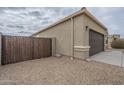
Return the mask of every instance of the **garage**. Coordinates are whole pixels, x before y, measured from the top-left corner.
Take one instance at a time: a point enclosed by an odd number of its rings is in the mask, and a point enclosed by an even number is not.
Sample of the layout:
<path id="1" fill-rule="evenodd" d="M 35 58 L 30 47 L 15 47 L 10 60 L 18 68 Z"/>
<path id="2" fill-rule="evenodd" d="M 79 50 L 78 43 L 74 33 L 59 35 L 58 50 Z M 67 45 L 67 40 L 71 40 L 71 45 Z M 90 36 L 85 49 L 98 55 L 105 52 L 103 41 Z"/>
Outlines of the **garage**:
<path id="1" fill-rule="evenodd" d="M 91 29 L 89 31 L 89 43 L 90 47 L 89 56 L 91 56 L 98 53 L 102 51 L 104 51 L 104 35 L 95 31 Z"/>
<path id="2" fill-rule="evenodd" d="M 85 8 L 82 9 L 64 18 L 59 20 L 52 24 L 47 27 L 44 28 L 37 32 L 32 35 L 34 37 L 54 38 L 55 44 L 53 48 L 52 46 L 54 53 L 53 51 L 53 55 L 59 54 L 61 55 L 70 56 L 71 58 L 75 58 L 86 59 L 90 57 L 88 56 L 91 56 L 104 50 L 104 46 L 105 46 L 105 50 L 107 49 L 107 45 L 105 44 L 104 43 L 104 38 L 106 41 L 108 34 L 108 32 L 106 27 Z M 91 30 L 89 35 L 89 28 L 93 29 Z M 89 43 L 90 41 L 90 45 L 89 47 Z M 90 48 L 91 45 L 91 50 Z M 101 33 L 103 34 L 100 34 Z"/>

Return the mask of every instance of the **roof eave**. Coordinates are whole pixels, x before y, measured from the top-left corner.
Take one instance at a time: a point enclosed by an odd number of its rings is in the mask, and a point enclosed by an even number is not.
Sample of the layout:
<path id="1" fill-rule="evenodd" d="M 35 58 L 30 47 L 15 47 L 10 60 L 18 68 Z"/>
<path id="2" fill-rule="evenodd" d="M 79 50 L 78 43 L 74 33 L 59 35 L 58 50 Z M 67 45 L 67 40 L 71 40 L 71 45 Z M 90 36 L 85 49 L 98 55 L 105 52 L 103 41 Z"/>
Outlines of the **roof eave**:
<path id="1" fill-rule="evenodd" d="M 97 23 L 99 25 L 106 30 L 108 30 L 107 27 L 106 27 L 97 19 L 96 18 L 96 17 L 91 14 L 91 13 L 86 10 L 85 9 L 84 13 Z"/>
<path id="2" fill-rule="evenodd" d="M 70 19 L 83 13 L 84 11 L 85 10 L 80 10 L 66 17 L 65 18 L 58 21 L 52 24 L 41 30 L 31 35 L 33 36 L 38 34 L 42 32 L 47 29 L 48 29 L 57 25 Z"/>
<path id="3" fill-rule="evenodd" d="M 96 16 L 93 16 L 90 12 L 89 13 L 86 8 L 82 9 L 74 13 L 69 16 L 65 17 L 65 18 L 58 21 L 54 23 L 39 31 L 31 35 L 34 36 L 48 29 L 57 25 L 70 19 L 74 17 L 84 13 L 97 23 L 99 25 L 107 31 L 109 30 L 99 21 L 94 17 Z"/>

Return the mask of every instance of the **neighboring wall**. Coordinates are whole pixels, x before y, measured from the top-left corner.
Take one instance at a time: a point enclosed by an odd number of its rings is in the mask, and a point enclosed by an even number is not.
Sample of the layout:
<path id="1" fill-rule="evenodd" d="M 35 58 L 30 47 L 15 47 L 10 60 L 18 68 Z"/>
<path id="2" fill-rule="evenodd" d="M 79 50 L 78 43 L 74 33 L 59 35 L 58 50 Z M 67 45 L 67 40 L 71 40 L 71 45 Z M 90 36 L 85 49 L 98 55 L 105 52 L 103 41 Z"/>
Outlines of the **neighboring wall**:
<path id="1" fill-rule="evenodd" d="M 112 49 L 111 44 L 115 37 L 115 39 L 120 39 L 120 35 L 114 34 L 112 35 L 108 35 L 108 48 L 111 49 L 111 47 Z"/>
<path id="2" fill-rule="evenodd" d="M 55 37 L 56 39 L 56 53 L 58 53 L 69 56 L 71 55 L 71 20 L 68 20 L 64 22 L 48 29 L 43 32 L 42 32 L 35 36 L 42 37 Z"/>

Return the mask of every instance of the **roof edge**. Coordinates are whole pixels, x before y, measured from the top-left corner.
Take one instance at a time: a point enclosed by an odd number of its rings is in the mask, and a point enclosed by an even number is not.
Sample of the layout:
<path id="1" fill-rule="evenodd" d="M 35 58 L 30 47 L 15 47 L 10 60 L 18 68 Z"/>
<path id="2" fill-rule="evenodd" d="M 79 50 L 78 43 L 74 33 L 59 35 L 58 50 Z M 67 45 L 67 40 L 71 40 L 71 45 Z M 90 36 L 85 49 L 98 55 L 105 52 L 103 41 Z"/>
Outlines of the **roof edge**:
<path id="1" fill-rule="evenodd" d="M 83 13 L 84 13 L 97 23 L 99 25 L 105 29 L 106 31 L 107 29 L 100 21 L 96 19 L 96 17 L 91 14 L 84 6 L 83 8 L 82 8 L 78 11 L 62 19 L 61 19 L 54 23 L 50 25 L 45 28 L 44 28 L 37 32 L 31 35 L 32 36 L 33 36 L 45 31 L 46 30 L 57 25 L 70 19 Z"/>
<path id="2" fill-rule="evenodd" d="M 93 20 L 99 25 L 105 29 L 106 31 L 107 29 L 96 17 L 87 10 L 85 10 L 84 13 Z"/>
<path id="3" fill-rule="evenodd" d="M 56 26 L 56 25 L 68 20 L 76 16 L 81 14 L 82 13 L 83 13 L 86 8 L 82 8 L 82 9 L 66 17 L 61 19 L 54 23 L 50 25 L 45 28 L 44 28 L 37 32 L 31 35 L 33 36 L 43 31 L 44 30 L 48 29 L 54 26 Z"/>

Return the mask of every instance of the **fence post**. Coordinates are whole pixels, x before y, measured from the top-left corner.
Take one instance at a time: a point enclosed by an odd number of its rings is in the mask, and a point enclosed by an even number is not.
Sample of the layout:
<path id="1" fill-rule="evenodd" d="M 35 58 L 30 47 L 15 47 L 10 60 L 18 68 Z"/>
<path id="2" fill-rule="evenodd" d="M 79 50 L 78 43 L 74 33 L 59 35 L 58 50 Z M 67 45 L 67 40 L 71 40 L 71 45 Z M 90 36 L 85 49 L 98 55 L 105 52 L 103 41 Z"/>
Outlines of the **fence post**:
<path id="1" fill-rule="evenodd" d="M 52 56 L 55 56 L 56 52 L 56 38 L 52 38 Z"/>
<path id="2" fill-rule="evenodd" d="M 1 61 L 2 57 L 2 33 L 0 33 L 0 67 L 2 64 L 2 59 Z"/>
<path id="3" fill-rule="evenodd" d="M 123 58 L 124 51 L 122 51 L 121 54 L 121 67 L 123 67 L 123 66 L 124 56 Z"/>

